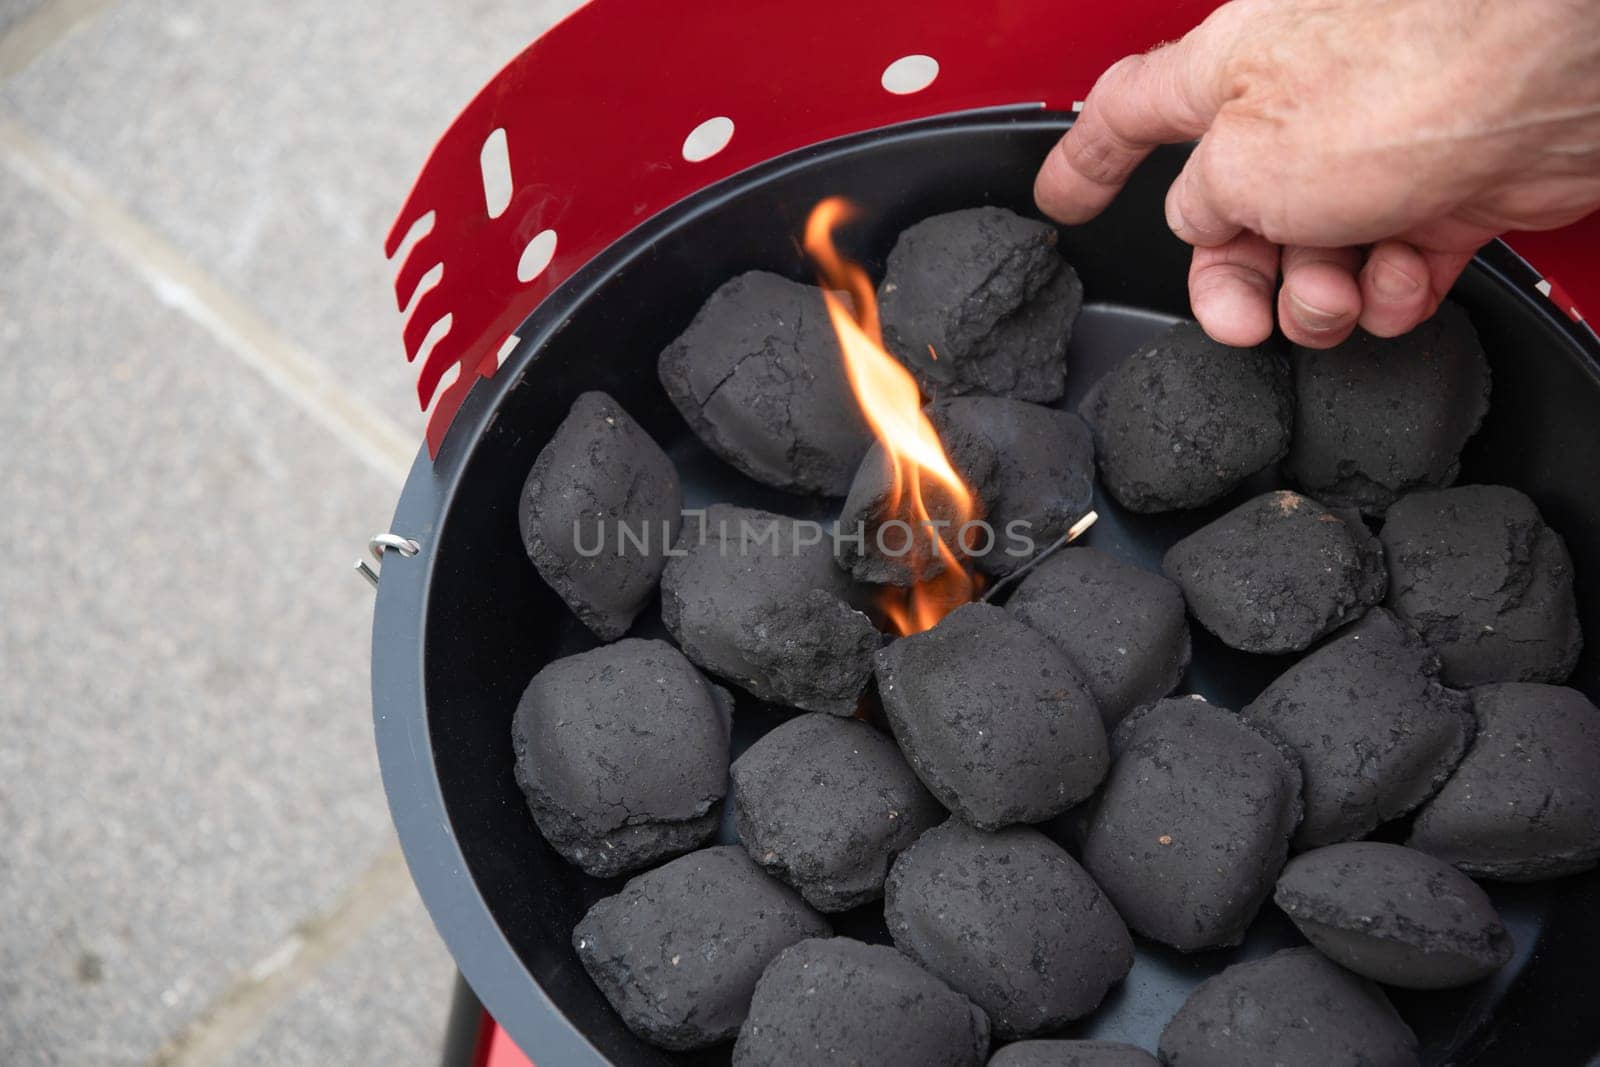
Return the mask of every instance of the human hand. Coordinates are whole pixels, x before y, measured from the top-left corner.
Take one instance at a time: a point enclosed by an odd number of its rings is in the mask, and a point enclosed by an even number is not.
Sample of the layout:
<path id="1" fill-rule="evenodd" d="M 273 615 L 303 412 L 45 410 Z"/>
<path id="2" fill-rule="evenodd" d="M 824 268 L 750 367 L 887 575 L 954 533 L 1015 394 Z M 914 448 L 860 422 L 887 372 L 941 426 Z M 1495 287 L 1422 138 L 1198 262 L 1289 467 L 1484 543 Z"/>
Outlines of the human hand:
<path id="1" fill-rule="evenodd" d="M 1217 341 L 1242 346 L 1260 343 L 1272 332 L 1273 313 L 1292 342 L 1331 348 L 1359 326 L 1378 336 L 1401 335 L 1432 314 L 1477 249 L 1506 230 L 1562 227 L 1600 206 L 1600 0 L 1232 0 L 1180 41 L 1116 63 L 1097 81 L 1073 127 L 1048 156 L 1036 179 L 1035 197 L 1042 211 L 1064 223 L 1084 222 L 1103 210 L 1154 145 L 1199 139 L 1198 146 L 1166 197 L 1167 222 L 1194 250 L 1188 279 L 1193 314 Z"/>

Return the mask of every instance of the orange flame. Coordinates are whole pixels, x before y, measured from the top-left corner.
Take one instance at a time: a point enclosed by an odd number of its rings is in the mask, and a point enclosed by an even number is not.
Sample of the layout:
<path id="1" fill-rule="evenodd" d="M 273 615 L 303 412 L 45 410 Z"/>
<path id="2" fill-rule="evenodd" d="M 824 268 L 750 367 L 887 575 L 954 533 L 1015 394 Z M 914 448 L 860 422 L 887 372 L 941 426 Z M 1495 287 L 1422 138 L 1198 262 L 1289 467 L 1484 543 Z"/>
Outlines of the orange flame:
<path id="1" fill-rule="evenodd" d="M 883 347 L 874 287 L 863 269 L 840 254 L 832 240 L 833 229 L 855 216 L 853 206 L 841 197 L 830 197 L 817 204 L 806 223 L 804 245 L 819 268 L 827 312 L 840 344 L 847 377 L 866 420 L 888 456 L 893 473 L 886 517 L 902 518 L 923 535 L 932 529 L 921 483 L 925 475 L 951 504 L 953 529 L 976 517 L 976 498 L 951 465 L 936 432 L 923 411 L 920 390 L 911 373 Z M 896 631 L 902 635 L 925 631 L 977 592 L 977 581 L 943 537 L 932 536 L 942 566 L 932 574 L 918 574 L 909 590 L 887 589 L 880 605 Z M 849 292 L 856 310 L 854 315 L 834 290 Z"/>

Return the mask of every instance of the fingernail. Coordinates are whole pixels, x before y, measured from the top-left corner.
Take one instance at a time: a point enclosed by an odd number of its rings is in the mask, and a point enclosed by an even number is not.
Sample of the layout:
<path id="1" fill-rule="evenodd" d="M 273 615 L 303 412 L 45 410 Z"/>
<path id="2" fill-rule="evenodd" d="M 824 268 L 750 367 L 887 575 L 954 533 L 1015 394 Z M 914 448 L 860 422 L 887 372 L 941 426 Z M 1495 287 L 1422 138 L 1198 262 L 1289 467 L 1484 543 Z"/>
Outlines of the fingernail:
<path id="1" fill-rule="evenodd" d="M 1327 332 L 1342 326 L 1349 316 L 1315 307 L 1306 302 L 1296 294 L 1291 292 L 1289 298 L 1298 322 L 1308 330 L 1314 332 Z"/>
<path id="2" fill-rule="evenodd" d="M 1167 197 L 1165 208 L 1166 222 L 1170 230 L 1177 236 L 1182 237 L 1183 233 L 1188 225 L 1176 203 L 1176 197 Z"/>
<path id="3" fill-rule="evenodd" d="M 1416 280 L 1391 264 L 1381 261 L 1374 269 L 1372 276 L 1372 284 L 1377 293 L 1387 299 L 1398 301 L 1409 297 L 1416 293 L 1420 286 Z"/>

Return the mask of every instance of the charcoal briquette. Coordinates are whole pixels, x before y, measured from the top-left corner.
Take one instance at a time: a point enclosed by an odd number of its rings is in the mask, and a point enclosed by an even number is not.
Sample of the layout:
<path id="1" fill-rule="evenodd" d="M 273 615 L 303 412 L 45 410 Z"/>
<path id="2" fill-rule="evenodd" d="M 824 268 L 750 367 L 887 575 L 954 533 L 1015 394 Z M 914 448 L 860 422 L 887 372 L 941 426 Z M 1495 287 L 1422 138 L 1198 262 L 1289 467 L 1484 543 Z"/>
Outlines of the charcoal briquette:
<path id="1" fill-rule="evenodd" d="M 962 480 L 966 492 L 958 494 L 928 471 L 919 471 L 917 485 L 928 516 L 927 524 L 912 522 L 909 495 L 894 462 L 881 443 L 874 444 L 865 456 L 843 504 L 838 524 L 841 535 L 835 546 L 838 565 L 862 583 L 907 587 L 942 574 L 947 564 L 940 542 L 956 557 L 967 555 L 961 530 L 965 523 L 987 519 L 986 502 L 995 496 L 1001 481 L 1001 459 L 988 437 L 959 425 L 950 425 L 939 438 L 953 472 Z M 979 534 L 975 526 L 967 534 Z"/>
<path id="2" fill-rule="evenodd" d="M 991 1029 L 985 1013 L 963 994 L 956 992 L 893 948 L 838 937 L 804 940 L 782 952 L 767 968 L 757 984 L 751 1006 L 733 1049 L 733 1067 L 982 1067 L 988 1050 Z"/>
<path id="3" fill-rule="evenodd" d="M 877 654 L 878 690 L 892 731 L 913 770 L 943 805 L 974 826 L 990 829 L 1052 818 L 1088 797 L 1104 777 L 1108 761 L 1105 732 L 1093 698 L 1065 654 L 1043 636 L 995 605 L 974 603 L 961 606 L 928 631 L 898 639 Z"/>
<path id="4" fill-rule="evenodd" d="M 987 1067 L 1160 1067 L 1159 1061 L 1143 1049 L 1119 1042 L 1091 1040 L 1046 1040 L 1019 1041 L 1006 1045 L 991 1058 Z"/>
<path id="5" fill-rule="evenodd" d="M 850 716 L 870 675 L 881 636 L 857 605 L 867 601 L 834 562 L 832 538 L 817 525 L 753 509 L 718 504 L 707 510 L 703 521 L 686 521 L 675 554 L 662 576 L 662 622 L 692 661 L 762 699 L 799 708 Z"/>
<path id="6" fill-rule="evenodd" d="M 978 207 L 927 218 L 902 232 L 890 254 L 879 294 L 884 345 L 908 367 L 928 394 L 939 397 L 977 392 L 1048 403 L 1064 393 L 1066 347 L 1084 296 L 1079 277 L 1057 252 L 1058 232 L 1053 226 L 995 207 Z"/>
<path id="7" fill-rule="evenodd" d="M 614 644 L 554 661 L 536 674 L 524 692 L 512 722 L 514 773 L 540 831 L 562 857 L 596 878 L 635 871 L 706 843 L 719 825 L 727 780 L 732 701 L 726 691 L 708 681 L 678 650 L 659 640 L 624 639 Z"/>
<path id="8" fill-rule="evenodd" d="M 592 391 L 579 396 L 530 471 L 520 497 L 519 520 L 526 551 L 543 579 L 591 630 L 604 641 L 620 638 L 651 599 L 680 525 L 681 491 L 675 467 L 654 440 L 607 393 Z"/>
<path id="9" fill-rule="evenodd" d="M 1132 511 L 1148 513 L 1198 507 L 1222 498 L 1246 479 L 1283 458 L 1289 449 L 1294 403 L 1287 367 L 1279 353 L 1268 347 L 1234 348 L 1212 341 L 1196 323 L 1179 323 L 1135 351 L 1098 381 L 1078 409 L 1093 430 L 1101 478 L 1113 498 Z"/>
<path id="10" fill-rule="evenodd" d="M 1088 815 L 1082 850 L 1083 863 L 1133 930 L 1186 952 L 1239 943 L 1285 863 L 1290 837 L 1301 815 L 1300 774 L 1293 752 L 1231 711 L 1211 705 L 1197 697 L 1168 698 L 1125 717 L 1112 737 L 1113 767 Z"/>
<path id="11" fill-rule="evenodd" d="M 1277 736 L 1297 752 L 1302 766 L 1305 812 L 1295 838 L 1296 848 L 1307 849 L 1366 836 L 1380 824 L 1410 812 L 1438 790 L 1465 754 L 1475 729 L 1468 696 L 1439 683 L 1439 658 L 1410 627 L 1382 608 L 1374 608 L 1353 625 L 1341 630 L 1283 674 L 1242 711 L 1246 719 Z"/>
<path id="12" fill-rule="evenodd" d="M 783 490 L 844 495 L 873 437 L 849 386 L 838 343 L 819 289 L 766 272 L 752 271 L 730 280 L 713 293 L 685 331 L 659 355 L 658 375 L 680 413 L 707 447 L 751 478 Z"/>
<path id="13" fill-rule="evenodd" d="M 1446 300 L 1435 315 L 1404 336 L 1382 340 L 1358 329 L 1342 344 L 1323 350 L 1294 347 L 1291 358 L 1297 401 L 1294 436 L 1286 466 L 1287 473 L 1304 490 L 1333 506 L 1357 507 L 1367 514 L 1382 515 L 1389 505 L 1409 490 L 1450 486 L 1458 476 L 1460 453 L 1488 411 L 1491 383 L 1490 367 L 1470 320 L 1461 306 Z"/>
<path id="14" fill-rule="evenodd" d="M 1285 949 L 1265 958 L 1233 965 L 1200 984 L 1163 1031 L 1159 1046 L 1161 1062 L 1172 1067 L 1418 1067 L 1418 1040 L 1379 987 L 1342 969 L 1313 948 Z"/>
<path id="15" fill-rule="evenodd" d="M 862 721 L 815 713 L 797 717 L 765 734 L 732 764 L 733 799 L 739 836 L 750 855 L 771 874 L 797 889 L 812 907 L 824 912 L 839 912 L 879 898 L 890 863 L 922 833 L 941 822 L 947 815 L 909 768 L 892 739 Z"/>
<path id="16" fill-rule="evenodd" d="M 1090 690 L 1109 730 L 1133 709 L 1168 695 L 1178 685 L 1191 659 L 1191 644 L 1184 600 L 1180 588 L 1165 577 L 1118 561 L 1094 548 L 1080 547 L 1064 550 L 1046 560 L 1019 582 L 1006 604 L 1008 612 L 1051 639 L 1067 655 Z"/>
<path id="17" fill-rule="evenodd" d="M 982 487 L 984 511 L 992 532 L 986 544 L 982 535 L 975 532 L 967 549 L 972 550 L 979 570 L 996 577 L 1012 573 L 1038 551 L 1049 547 L 1092 507 L 1094 479 L 1094 458 L 1091 434 L 1083 420 L 1071 413 L 1009 398 L 973 396 L 937 401 L 926 412 L 942 441 L 972 435 L 986 439 L 996 458 L 994 475 Z"/>
<path id="18" fill-rule="evenodd" d="M 1351 842 L 1314 850 L 1292 860 L 1279 878 L 1273 899 L 1317 949 L 1344 968 L 1387 985 L 1415 989 L 1442 989 L 1468 984 L 1490 975 L 1510 960 L 1515 945 L 1486 894 L 1469 877 L 1440 860 L 1404 846 L 1378 842 Z"/>
<path id="19" fill-rule="evenodd" d="M 1600 862 L 1600 710 L 1581 693 L 1571 688 L 1529 683 L 1507 683 L 1481 687 L 1471 691 L 1478 728 L 1474 743 L 1449 781 L 1417 815 L 1408 844 L 1448 862 L 1471 876 L 1518 882 L 1536 881 L 1586 871 Z"/>
<path id="20" fill-rule="evenodd" d="M 1316 501 L 1291 491 L 1274 491 L 1252 499 L 1175 544 L 1163 559 L 1164 572 L 1181 586 L 1190 611 L 1198 621 L 1230 647 L 1257 654 L 1301 651 L 1382 600 L 1388 583 L 1382 548 L 1354 511 L 1330 511 Z"/>
<path id="21" fill-rule="evenodd" d="M 1560 683 L 1573 671 L 1582 648 L 1582 633 L 1577 614 L 1572 563 L 1563 538 L 1546 524 L 1534 503 L 1524 494 L 1503 486 L 1472 485 L 1445 490 L 1411 493 L 1392 506 L 1380 535 L 1392 579 L 1388 599 L 1389 608 L 1416 628 L 1441 655 L 1444 680 L 1459 687 L 1512 681 Z"/>
<path id="22" fill-rule="evenodd" d="M 571 940 L 586 971 L 630 1029 L 646 1041 L 672 1051 L 700 1048 L 733 1039 L 745 1018 L 762 971 L 785 949 L 808 938 L 829 936 L 832 927 L 788 888 L 763 873 L 739 846 L 714 847 L 694 852 L 631 879 L 619 893 L 595 903 L 577 924 Z"/>
<path id="23" fill-rule="evenodd" d="M 1028 1037 L 1089 1014 L 1131 969 L 1134 948 L 1126 926 L 1095 882 L 1061 847 L 1034 829 L 1017 827 L 989 834 L 954 819 L 926 833 L 894 863 L 886 887 L 885 918 L 896 947 L 984 1009 L 997 1037 Z"/>

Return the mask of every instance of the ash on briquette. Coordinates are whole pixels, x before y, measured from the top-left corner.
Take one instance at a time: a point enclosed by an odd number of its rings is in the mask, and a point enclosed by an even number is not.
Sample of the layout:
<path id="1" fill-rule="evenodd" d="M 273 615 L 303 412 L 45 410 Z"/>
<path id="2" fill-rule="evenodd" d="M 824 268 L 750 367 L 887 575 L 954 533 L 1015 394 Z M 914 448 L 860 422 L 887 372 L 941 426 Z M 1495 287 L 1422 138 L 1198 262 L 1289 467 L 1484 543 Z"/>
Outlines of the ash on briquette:
<path id="1" fill-rule="evenodd" d="M 719 846 L 694 852 L 631 879 L 620 892 L 593 905 L 576 926 L 571 937 L 581 963 L 630 1030 L 649 1042 L 674 1051 L 701 1048 L 732 1039 L 745 1019 L 759 977 L 779 952 L 807 938 L 829 936 L 832 927 L 788 888 L 764 874 L 739 846 Z"/>
<path id="2" fill-rule="evenodd" d="M 659 378 L 688 425 L 712 451 L 752 478 L 784 490 L 842 496 L 873 438 L 851 391 L 820 289 L 755 270 L 734 278 L 715 291 L 682 334 L 659 355 Z"/>
<path id="3" fill-rule="evenodd" d="M 1378 842 L 1352 842 L 1309 851 L 1290 862 L 1277 883 L 1274 900 L 1319 951 L 1348 970 L 1387 985 L 1415 989 L 1442 989 L 1464 985 L 1488 976 L 1510 960 L 1515 946 L 1488 897 L 1469 877 L 1444 862 L 1408 847 Z"/>
<path id="4" fill-rule="evenodd" d="M 733 799 L 739 837 L 752 857 L 771 874 L 797 889 L 812 907 L 825 912 L 843 911 L 879 898 L 891 861 L 928 829 L 943 821 L 947 814 L 909 768 L 892 739 L 864 722 L 814 712 L 788 721 L 760 738 L 732 764 Z"/>
<path id="5" fill-rule="evenodd" d="M 837 937 L 802 941 L 779 955 L 762 975 L 733 1050 L 733 1067 L 801 1067 L 982 1067 L 989 1047 L 990 1027 L 985 1013 L 964 995 L 953 990 L 892 948 Z"/>
<path id="6" fill-rule="evenodd" d="M 1433 317 L 1402 337 L 1381 340 L 1359 329 L 1341 344 L 1325 351 L 1294 347 L 1291 358 L 1297 401 L 1294 439 L 1286 465 L 1287 474 L 1306 491 L 1333 506 L 1357 507 L 1367 514 L 1382 515 L 1395 500 L 1412 489 L 1445 487 L 1456 481 L 1461 451 L 1488 412 L 1491 384 L 1490 367 L 1469 318 L 1459 305 L 1446 300 Z"/>
<path id="7" fill-rule="evenodd" d="M 1301 651 L 1382 600 L 1387 584 L 1382 549 L 1355 512 L 1334 512 L 1306 496 L 1278 490 L 1255 497 L 1175 544 L 1165 555 L 1162 570 L 1182 587 L 1187 606 L 1198 621 L 1227 645 L 1247 652 L 1278 653 Z"/>
<path id="8" fill-rule="evenodd" d="M 1094 697 L 1108 730 L 1135 708 L 1162 698 L 1176 689 L 1191 659 L 1191 643 L 1184 598 L 1177 584 L 1162 576 L 1121 562 L 1091 547 L 1077 547 L 1056 553 L 1021 580 L 1006 603 L 1006 610 L 1050 639 L 1068 656 Z"/>
<path id="9" fill-rule="evenodd" d="M 542 834 L 561 856 L 594 877 L 608 877 L 637 870 L 706 843 L 720 822 L 728 772 L 732 701 L 727 691 L 709 682 L 676 648 L 657 640 L 625 639 L 617 643 L 555 661 L 538 672 L 525 691 L 512 722 L 514 774 Z"/>
<path id="10" fill-rule="evenodd" d="M 1571 674 L 1582 648 L 1582 633 L 1577 614 L 1572 561 L 1562 537 L 1546 525 L 1535 504 L 1521 492 L 1502 486 L 1475 485 L 1409 494 L 1391 507 L 1380 535 L 1392 577 L 1387 606 L 1416 628 L 1441 655 L 1444 680 L 1459 687 L 1511 681 L 1560 683 Z"/>
<path id="11" fill-rule="evenodd" d="M 1133 945 L 1127 929 L 1101 889 L 1066 851 L 1035 829 L 1018 827 L 991 834 L 952 820 L 925 834 L 896 861 L 887 883 L 885 915 L 895 946 L 985 1010 L 997 1037 L 1024 1037 L 1055 1028 L 1092 1012 L 1132 967 Z"/>
<path id="12" fill-rule="evenodd" d="M 1075 271 L 1059 257 L 1056 227 L 995 207 L 978 207 L 927 218 L 902 232 L 890 253 L 879 293 L 884 346 L 910 369 L 928 395 L 938 397 L 976 392 L 1048 403 L 1064 393 L 1066 347 L 1083 300 L 1083 287 Z"/>
<path id="13" fill-rule="evenodd" d="M 1132 511 L 1149 513 L 1196 507 L 1221 499 L 1249 477 L 1282 459 L 1289 450 L 1294 401 L 1283 357 L 1267 346 L 1239 350 L 1214 342 L 1194 323 L 1179 323 L 1139 349 L 1098 380 L 1078 409 L 1093 430 L 1100 472 L 1106 488 L 1116 500 Z"/>
<path id="14" fill-rule="evenodd" d="M 1442 859 L 1473 876 L 1507 881 L 1530 882 L 1582 872 L 1600 863 L 1600 710 L 1581 693 L 1571 688 L 1531 683 L 1508 683 L 1484 686 L 1471 691 L 1478 727 L 1474 743 L 1449 781 L 1416 817 L 1408 844 Z"/>
<path id="15" fill-rule="evenodd" d="M 1113 767 L 1089 814 L 1082 849 L 1083 863 L 1133 930 L 1186 952 L 1240 943 L 1283 866 L 1291 835 L 1301 815 L 1300 775 L 1293 752 L 1228 710 L 1212 706 L 1196 696 L 1161 700 L 1126 717 L 1113 735 Z"/>
<path id="16" fill-rule="evenodd" d="M 520 497 L 519 518 L 525 549 L 542 578 L 601 640 L 613 640 L 625 633 L 654 595 L 670 547 L 678 532 L 682 502 L 677 470 L 659 446 L 609 395 L 596 391 L 581 393 L 530 471 Z M 619 527 L 649 533 L 646 549 L 588 554 L 579 550 L 619 536 Z"/>
<path id="17" fill-rule="evenodd" d="M 913 770 L 939 801 L 972 825 L 990 830 L 1052 818 L 1088 797 L 1103 779 L 1107 768 L 1107 743 L 1099 710 L 1065 654 L 1046 638 L 997 607 L 975 602 L 961 606 L 930 630 L 895 641 L 877 655 L 878 690 L 893 733 Z"/>
<path id="18" fill-rule="evenodd" d="M 1160 1060 L 1169 1067 L 1282 1067 L 1286 1065 L 1361 1065 L 1365 1067 L 1419 1067 L 1417 1039 L 1376 984 L 1348 973 L 1310 947 L 1282 950 L 1263 959 L 1235 964 L 1199 985 L 1160 1035 Z"/>
<path id="19" fill-rule="evenodd" d="M 883 640 L 868 617 L 852 605 L 865 599 L 834 563 L 831 538 L 824 536 L 815 544 L 803 544 L 797 520 L 753 509 L 718 504 L 707 510 L 703 540 L 698 524 L 686 523 L 677 548 L 686 554 L 670 559 L 662 577 L 662 616 L 664 624 L 690 659 L 715 674 L 730 680 L 762 699 L 807 710 L 850 716 L 872 671 L 872 656 Z M 748 531 L 777 538 L 774 549 L 744 537 Z"/>
<path id="20" fill-rule="evenodd" d="M 1312 848 L 1366 836 L 1380 824 L 1410 812 L 1439 789 L 1464 756 L 1475 729 L 1469 697 L 1439 683 L 1439 659 L 1412 629 L 1382 608 L 1374 608 L 1356 623 L 1340 631 L 1284 673 L 1241 712 L 1246 719 L 1278 737 L 1296 751 L 1302 766 L 1305 813 L 1295 838 L 1296 848 Z"/>

